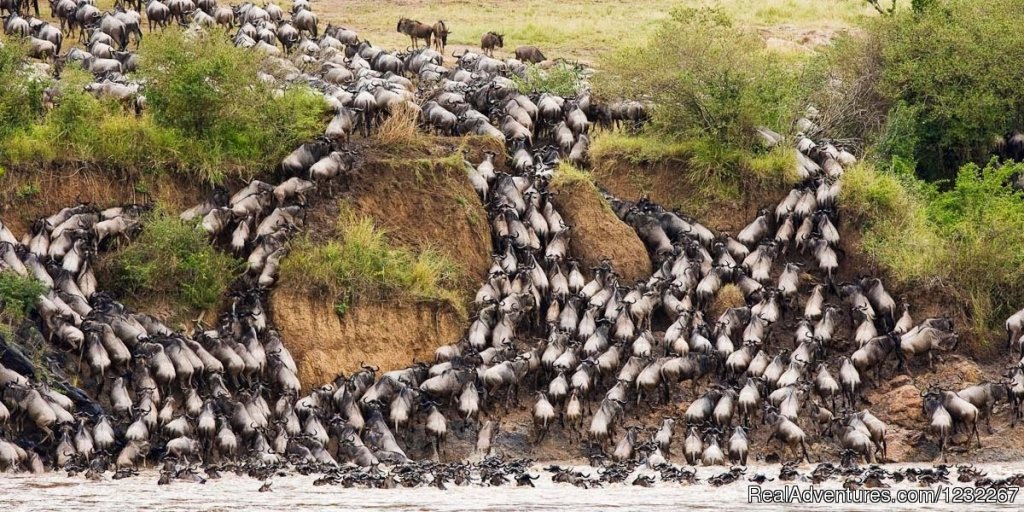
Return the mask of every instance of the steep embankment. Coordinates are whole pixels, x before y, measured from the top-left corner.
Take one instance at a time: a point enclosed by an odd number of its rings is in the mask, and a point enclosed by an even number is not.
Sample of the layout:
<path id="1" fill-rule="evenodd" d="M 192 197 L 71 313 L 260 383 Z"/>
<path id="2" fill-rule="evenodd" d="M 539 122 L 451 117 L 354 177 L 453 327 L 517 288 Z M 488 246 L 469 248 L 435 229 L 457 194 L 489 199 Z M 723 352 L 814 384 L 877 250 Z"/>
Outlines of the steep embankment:
<path id="1" fill-rule="evenodd" d="M 708 178 L 707 173 L 690 172 L 690 164 L 686 154 L 666 154 L 655 157 L 646 157 L 636 154 L 627 148 L 600 148 L 593 155 L 592 173 L 598 185 L 616 197 L 632 200 L 645 197 L 656 203 L 694 217 L 714 230 L 736 233 L 755 217 L 757 209 L 766 207 L 781 198 L 789 190 L 785 183 L 755 178 L 748 172 L 735 179 L 722 179 L 721 183 Z"/>
<path id="2" fill-rule="evenodd" d="M 370 217 L 387 235 L 390 242 L 413 251 L 433 250 L 456 264 L 460 276 L 457 286 L 461 300 L 466 303 L 487 270 L 491 245 L 486 213 L 460 167 L 461 161 L 452 158 L 459 148 L 449 142 L 395 154 L 366 150 L 360 171 L 343 180 L 336 191 L 321 191 L 321 195 L 336 192 L 338 198 L 321 197 L 310 213 L 306 230 L 314 241 L 327 243 L 335 236 L 330 228 L 343 206 L 358 215 Z M 430 359 L 436 346 L 458 340 L 464 328 L 464 310 L 448 304 L 402 300 L 398 298 L 359 298 L 339 313 L 335 298 L 283 285 L 273 293 L 270 304 L 275 324 L 279 327 L 299 367 L 299 378 L 306 388 L 329 382 L 338 374 L 356 372 L 362 363 L 377 365 L 384 371 L 405 367 L 414 360 Z"/>
<path id="3" fill-rule="evenodd" d="M 584 269 L 589 269 L 598 265 L 604 260 L 608 260 L 625 282 L 633 282 L 650 276 L 651 264 L 646 248 L 630 227 L 618 219 L 589 177 L 572 170 L 560 170 L 561 175 L 552 182 L 553 202 L 562 215 L 566 223 L 571 227 L 570 253 L 580 258 Z"/>
<path id="4" fill-rule="evenodd" d="M 978 383 L 1000 381 L 1005 368 L 1005 355 L 994 356 L 990 353 L 972 348 L 990 346 L 971 339 L 973 331 L 957 328 L 962 337 L 957 352 L 950 354 L 935 354 L 934 369 L 920 358 L 911 363 L 909 372 L 896 371 L 892 363 L 885 363 L 878 373 L 871 371 L 861 376 L 865 381 L 864 402 L 858 405 L 857 410 L 865 407 L 887 424 L 888 461 L 896 462 L 931 462 L 941 457 L 937 441 L 930 433 L 928 420 L 922 412 L 922 391 L 934 386 L 957 391 Z M 599 185 L 621 199 L 634 200 L 645 197 L 693 216 L 713 229 L 735 233 L 755 217 L 758 208 L 771 207 L 788 192 L 788 188 L 741 185 L 735 198 L 709 198 L 695 202 L 692 177 L 684 160 L 667 158 L 642 161 L 622 153 L 606 155 L 594 163 L 593 174 Z M 978 462 L 1018 460 L 1024 455 L 1024 432 L 1009 428 L 1012 407 L 1002 403 L 994 409 L 991 420 L 993 432 L 980 422 L 980 448 L 962 432 L 952 436 L 952 447 L 947 449 L 949 462 Z M 841 258 L 836 282 L 854 281 L 866 275 L 882 277 L 888 284 L 886 273 L 863 252 L 860 228 L 856 218 L 836 224 L 841 233 Z M 899 302 L 910 302 L 914 320 L 945 316 L 959 308 L 951 307 L 953 298 L 931 290 L 924 292 L 892 285 L 890 292 Z M 833 372 L 839 367 L 839 355 L 850 355 L 857 347 L 854 341 L 854 324 L 844 315 L 826 361 Z M 820 435 L 812 420 L 803 425 L 811 436 L 811 455 L 827 458 L 840 456 L 836 438 Z M 650 424 L 660 415 L 681 415 L 697 396 L 683 390 L 680 401 L 668 406 L 655 407 L 638 425 Z M 762 458 L 779 448 L 767 443 L 766 430 L 755 428 L 749 435 L 757 449 L 751 457 Z M 786 321 L 772 334 L 777 347 L 790 347 L 795 322 Z M 728 304 L 727 287 L 719 295 L 711 309 L 711 319 L 730 305 L 742 305 L 742 297 L 737 292 L 733 304 Z M 803 263 L 808 271 L 816 266 L 813 258 L 799 252 L 789 252 L 781 256 L 787 261 Z M 801 296 L 806 296 L 811 286 L 820 282 L 814 271 L 801 274 Z M 956 326 L 969 326 L 967 317 L 953 315 Z M 832 411 L 841 415 L 846 409 L 840 400 Z M 655 322 L 655 335 L 665 328 Z M 625 425 L 633 424 L 634 420 L 626 419 Z"/>
<path id="5" fill-rule="evenodd" d="M 0 216 L 15 235 L 20 236 L 27 232 L 35 220 L 51 215 L 66 207 L 82 203 L 92 203 L 102 208 L 127 204 L 155 202 L 165 205 L 172 211 L 180 211 L 199 202 L 209 194 L 209 187 L 198 180 L 185 179 L 179 175 L 160 173 L 123 172 L 110 169 L 101 169 L 83 165 L 79 168 L 57 167 L 30 168 L 26 167 L 12 167 L 0 175 Z"/>
<path id="6" fill-rule="evenodd" d="M 434 250 L 460 266 L 459 290 L 464 307 L 486 276 L 493 250 L 488 215 L 466 177 L 461 160 L 464 153 L 469 161 L 481 161 L 485 150 L 503 153 L 500 145 L 490 139 L 468 138 L 459 140 L 430 139 L 430 144 L 413 144 L 384 152 L 368 144 L 363 150 L 362 170 L 337 185 L 336 190 L 324 191 L 309 214 L 306 231 L 312 239 L 325 244 L 335 236 L 330 227 L 343 207 L 357 214 L 371 217 L 395 245 L 415 251 Z M 378 365 L 382 371 L 403 368 L 415 360 L 431 360 L 436 347 L 456 341 L 465 334 L 464 309 L 437 302 L 363 298 L 349 305 L 339 315 L 334 298 L 282 285 L 271 296 L 272 315 L 299 367 L 299 377 L 306 389 L 331 380 L 336 374 L 357 371 L 362 363 Z M 590 181 L 554 183 L 554 202 L 572 227 L 571 254 L 584 255 L 583 265 L 589 277 L 589 268 L 608 258 L 628 283 L 649 275 L 650 263 L 646 251 L 634 232 L 616 217 Z M 500 156 L 495 161 L 496 171 L 506 171 L 504 158 Z"/>

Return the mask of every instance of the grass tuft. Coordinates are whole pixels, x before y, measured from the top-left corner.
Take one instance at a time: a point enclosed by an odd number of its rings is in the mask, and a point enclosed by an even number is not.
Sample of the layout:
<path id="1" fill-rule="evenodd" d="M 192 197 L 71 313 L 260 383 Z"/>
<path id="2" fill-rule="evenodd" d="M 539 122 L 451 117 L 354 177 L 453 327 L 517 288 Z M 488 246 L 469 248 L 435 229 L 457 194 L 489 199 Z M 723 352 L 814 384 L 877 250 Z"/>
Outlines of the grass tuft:
<path id="1" fill-rule="evenodd" d="M 324 244 L 317 244 L 307 237 L 302 237 L 292 242 L 292 250 L 282 264 L 279 283 L 280 289 L 303 293 L 312 293 L 335 298 L 336 311 L 342 312 L 361 301 L 379 301 L 402 300 L 436 302 L 446 304 L 463 316 L 467 315 L 465 305 L 457 287 L 463 272 L 456 263 L 436 251 L 429 249 L 418 252 L 393 246 L 384 230 L 376 226 L 372 218 L 355 214 L 344 204 L 335 228 L 336 239 Z"/>
<path id="2" fill-rule="evenodd" d="M 417 111 L 403 102 L 397 109 L 390 113 L 377 127 L 372 136 L 376 147 L 380 148 L 383 153 L 392 153 L 402 150 L 424 150 L 429 147 L 429 139 L 418 128 Z"/>

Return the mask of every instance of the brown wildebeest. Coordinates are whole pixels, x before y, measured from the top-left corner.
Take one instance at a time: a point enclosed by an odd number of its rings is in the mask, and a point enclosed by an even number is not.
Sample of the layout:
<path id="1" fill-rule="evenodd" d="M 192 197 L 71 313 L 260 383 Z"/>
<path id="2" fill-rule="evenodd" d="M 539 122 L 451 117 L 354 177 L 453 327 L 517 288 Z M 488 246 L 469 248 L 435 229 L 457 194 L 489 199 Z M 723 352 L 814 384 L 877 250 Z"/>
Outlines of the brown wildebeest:
<path id="1" fill-rule="evenodd" d="M 413 48 L 417 48 L 417 41 L 422 38 L 428 48 L 431 44 L 431 39 L 434 30 L 432 26 L 424 24 L 420 22 L 403 17 L 398 22 L 396 30 L 407 35 L 411 38 Z"/>
<path id="2" fill-rule="evenodd" d="M 499 48 L 503 48 L 503 34 L 499 34 L 492 31 L 485 34 L 481 37 L 481 47 L 488 56 L 493 56 L 493 50 L 495 47 Z"/>
<path id="3" fill-rule="evenodd" d="M 520 46 L 515 51 L 516 59 L 525 62 L 536 64 L 546 60 L 546 58 L 538 48 L 534 46 Z"/>
<path id="4" fill-rule="evenodd" d="M 432 26 L 432 30 L 434 41 L 434 47 L 439 53 L 443 54 L 447 42 L 447 38 L 450 33 L 444 21 L 440 20 Z"/>

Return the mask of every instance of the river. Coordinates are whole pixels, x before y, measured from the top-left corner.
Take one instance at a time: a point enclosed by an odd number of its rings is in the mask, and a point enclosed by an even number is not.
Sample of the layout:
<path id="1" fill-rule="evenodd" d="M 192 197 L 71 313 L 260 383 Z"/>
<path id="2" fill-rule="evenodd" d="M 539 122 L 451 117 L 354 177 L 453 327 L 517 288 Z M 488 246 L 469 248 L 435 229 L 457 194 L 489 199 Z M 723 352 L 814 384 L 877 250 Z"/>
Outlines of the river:
<path id="1" fill-rule="evenodd" d="M 295 475 L 273 479 L 271 492 L 258 492 L 260 481 L 231 474 L 200 484 L 177 481 L 170 485 L 158 486 L 156 470 L 145 470 L 139 477 L 117 480 L 87 481 L 80 476 L 69 478 L 63 472 L 42 475 L 6 474 L 0 477 L 0 511 L 148 510 L 153 511 L 311 511 L 328 510 L 501 511 L 586 510 L 754 510 L 760 511 L 807 510 L 1020 510 L 1024 503 L 1024 497 L 1016 496 L 1014 503 L 975 505 L 946 503 L 947 495 L 939 496 L 936 503 L 907 503 L 880 505 L 861 503 L 804 503 L 788 504 L 747 502 L 756 487 L 746 480 L 720 487 L 703 484 L 684 486 L 673 483 L 658 484 L 649 489 L 619 483 L 586 490 L 551 482 L 549 474 L 536 464 L 531 473 L 540 475 L 535 488 L 513 487 L 450 486 L 446 491 L 433 488 L 364 489 L 312 485 L 317 476 Z M 980 468 L 996 479 L 1024 470 L 1023 465 L 979 464 Z M 842 490 L 841 481 L 833 480 L 818 486 L 798 482 L 799 489 Z M 900 489 L 915 492 L 926 489 L 905 480 L 888 491 L 894 496 Z M 746 474 L 764 473 L 772 478 L 778 475 L 778 466 L 764 467 L 751 466 Z M 795 483 L 776 481 L 762 484 L 761 491 L 785 492 L 785 486 Z M 724 472 L 726 468 L 698 468 L 697 476 L 703 479 Z M 801 474 L 809 474 L 813 466 L 800 467 Z M 949 476 L 956 487 L 956 474 L 954 469 Z"/>

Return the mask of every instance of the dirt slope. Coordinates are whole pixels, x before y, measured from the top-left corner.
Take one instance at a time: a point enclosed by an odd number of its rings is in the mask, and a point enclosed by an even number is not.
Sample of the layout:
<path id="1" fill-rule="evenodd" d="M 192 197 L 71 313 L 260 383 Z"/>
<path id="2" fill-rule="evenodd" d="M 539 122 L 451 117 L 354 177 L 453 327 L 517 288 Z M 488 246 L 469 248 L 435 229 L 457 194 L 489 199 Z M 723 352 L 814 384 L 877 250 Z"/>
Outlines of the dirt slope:
<path id="1" fill-rule="evenodd" d="M 631 227 L 618 219 L 592 183 L 585 181 L 574 181 L 562 184 L 553 183 L 553 202 L 567 224 L 571 227 L 570 251 L 574 257 L 581 258 L 584 270 L 596 266 L 604 259 L 610 260 L 624 281 L 629 283 L 649 277 L 651 272 L 651 263 L 645 247 Z"/>
<path id="2" fill-rule="evenodd" d="M 342 316 L 335 313 L 332 301 L 305 295 L 299 296 L 277 292 L 272 296 L 271 305 L 275 324 L 280 329 L 289 348 L 299 367 L 299 377 L 305 390 L 330 381 L 340 372 L 349 374 L 358 369 L 361 363 L 378 365 L 384 371 L 407 367 L 414 359 L 431 360 L 435 346 L 457 340 L 464 329 L 463 321 L 454 313 L 431 304 L 405 304 L 361 303 L 351 308 Z"/>
<path id="3" fill-rule="evenodd" d="M 141 174 L 117 172 L 112 169 L 78 168 L 10 168 L 0 175 L 0 219 L 18 236 L 24 234 L 34 220 L 54 214 L 63 208 L 82 203 L 91 203 L 104 207 L 134 203 L 161 202 L 176 212 L 198 203 L 211 191 L 196 180 L 181 180 L 167 174 Z"/>
<path id="4" fill-rule="evenodd" d="M 460 290 L 467 304 L 486 273 L 492 248 L 486 212 L 460 166 L 460 151 L 467 148 L 471 162 L 478 160 L 480 151 L 491 147 L 488 142 L 435 139 L 431 145 L 419 148 L 410 146 L 384 153 L 369 147 L 363 148 L 361 169 L 338 184 L 335 190 L 323 191 L 308 216 L 306 230 L 314 240 L 327 241 L 332 235 L 332 226 L 338 217 L 340 200 L 346 202 L 355 212 L 372 217 L 395 245 L 417 250 L 431 249 L 440 252 L 461 267 Z M 299 367 L 299 379 L 307 389 L 331 380 L 339 372 L 351 373 L 362 362 L 379 365 L 383 371 L 407 366 L 415 359 L 432 359 L 435 347 L 457 341 L 465 329 L 465 318 L 450 307 L 430 303 L 356 302 L 341 316 L 336 312 L 332 298 L 317 297 L 302 290 L 278 289 L 271 297 L 272 315 Z"/>

